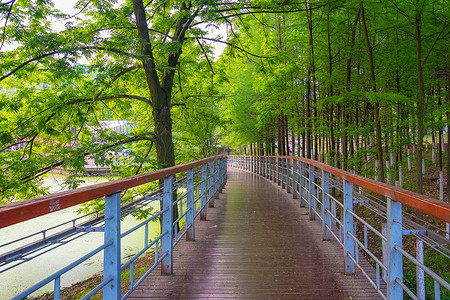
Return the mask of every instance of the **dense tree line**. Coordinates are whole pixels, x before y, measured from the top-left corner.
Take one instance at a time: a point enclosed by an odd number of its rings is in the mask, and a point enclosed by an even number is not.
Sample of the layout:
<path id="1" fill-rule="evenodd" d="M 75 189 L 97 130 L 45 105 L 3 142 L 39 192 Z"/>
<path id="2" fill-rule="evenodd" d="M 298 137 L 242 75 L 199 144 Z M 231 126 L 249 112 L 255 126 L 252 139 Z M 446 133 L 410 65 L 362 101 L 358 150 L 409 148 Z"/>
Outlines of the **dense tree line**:
<path id="1" fill-rule="evenodd" d="M 396 167 L 408 158 L 421 157 L 425 143 L 436 149 L 440 171 L 445 169 L 448 137 L 443 136 L 449 115 L 449 21 L 448 2 L 440 0 L 394 1 L 174 1 L 110 0 L 78 1 L 71 13 L 62 13 L 49 1 L 36 0 L 18 1 L 0 1 L 1 35 L 0 158 L 2 170 L 0 174 L 0 197 L 2 202 L 29 198 L 46 192 L 40 185 L 40 177 L 57 166 L 71 171 L 68 181 L 75 188 L 84 172 L 84 161 L 87 156 L 104 165 L 110 165 L 118 175 L 127 176 L 215 154 L 220 145 L 254 154 L 299 155 L 328 162 L 342 168 L 387 180 L 386 159 Z M 112 132 L 99 126 L 101 120 L 127 120 L 132 124 L 127 135 Z M 129 154 L 119 163 L 105 155 L 109 151 L 125 151 Z M 227 48 L 219 59 L 214 58 L 212 43 L 226 44 Z M 227 37 L 210 36 L 209 27 L 227 27 Z M 422 191 L 422 162 L 417 158 L 418 192 Z M 100 136 L 96 142 L 92 140 L 93 131 Z"/>
<path id="2" fill-rule="evenodd" d="M 438 165 L 441 172 L 448 166 L 448 136 L 444 136 L 449 117 L 450 64 L 448 47 L 450 15 L 446 1 L 325 1 L 319 6 L 314 2 L 304 2 L 304 11 L 285 14 L 270 14 L 247 16 L 245 23 L 236 23 L 239 38 L 253 51 L 263 53 L 269 59 L 257 59 L 228 50 L 226 59 L 232 61 L 236 70 L 231 67 L 235 93 L 229 114 L 234 123 L 239 140 L 249 154 L 301 155 L 366 175 L 374 175 L 380 180 L 394 184 L 399 175 L 399 167 L 409 159 L 416 162 L 417 191 L 423 193 L 423 161 L 426 149 L 433 152 L 432 162 Z M 238 84 L 247 80 L 245 86 Z M 246 66 L 244 71 L 239 65 Z"/>

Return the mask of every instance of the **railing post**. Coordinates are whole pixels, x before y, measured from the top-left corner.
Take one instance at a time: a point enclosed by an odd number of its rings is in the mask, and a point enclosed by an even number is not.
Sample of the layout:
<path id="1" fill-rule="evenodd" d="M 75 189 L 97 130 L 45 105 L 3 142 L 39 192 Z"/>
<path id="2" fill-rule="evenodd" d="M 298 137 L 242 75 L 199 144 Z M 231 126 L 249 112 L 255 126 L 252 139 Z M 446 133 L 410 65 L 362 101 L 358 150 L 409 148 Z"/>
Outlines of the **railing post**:
<path id="1" fill-rule="evenodd" d="M 293 199 L 297 199 L 298 197 L 298 176 L 297 163 L 296 159 L 293 159 L 292 166 L 293 171 L 292 172 L 293 175 L 292 180 Z"/>
<path id="2" fill-rule="evenodd" d="M 316 168 L 312 165 L 309 165 L 309 191 L 308 196 L 309 208 L 309 212 L 310 220 L 315 220 L 316 209 L 317 207 L 315 196 L 315 184 L 314 186 L 315 179 L 314 168 Z"/>
<path id="3" fill-rule="evenodd" d="M 425 274 L 423 269 L 417 266 L 416 267 L 416 276 L 417 296 L 418 300 L 425 300 Z M 423 240 L 419 239 L 417 239 L 416 244 L 416 260 L 423 264 L 424 262 L 424 249 Z"/>
<path id="4" fill-rule="evenodd" d="M 215 166 L 214 173 L 214 190 L 213 195 L 214 193 L 214 198 L 217 199 L 219 198 L 219 171 L 220 165 L 218 160 L 216 160 L 212 162 L 213 166 Z"/>
<path id="5" fill-rule="evenodd" d="M 289 158 L 287 159 L 286 160 L 286 187 L 287 193 L 291 193 L 291 187 L 292 173 L 290 163 L 290 158 Z"/>
<path id="6" fill-rule="evenodd" d="M 257 156 L 257 167 L 258 165 L 257 169 L 257 173 L 258 175 L 262 175 L 261 161 L 261 157 L 259 156 Z"/>
<path id="7" fill-rule="evenodd" d="M 284 158 L 282 158 L 281 161 L 281 169 L 282 167 L 281 177 L 282 189 L 286 189 L 287 177 L 286 159 Z"/>
<path id="8" fill-rule="evenodd" d="M 403 258 L 401 253 L 394 248 L 397 246 L 402 247 L 402 204 L 387 197 L 387 233 L 388 255 L 387 294 L 387 299 L 403 299 L 403 288 L 395 281 L 397 277 L 402 283 L 403 279 L 403 267 L 402 260 Z"/>
<path id="9" fill-rule="evenodd" d="M 329 212 L 330 210 L 329 184 L 330 173 L 326 172 L 327 171 L 322 171 L 322 203 L 321 210 L 323 222 L 323 240 L 329 240 L 330 238 L 330 231 L 328 228 L 332 229 L 331 228 L 331 216 Z"/>
<path id="10" fill-rule="evenodd" d="M 263 159 L 263 175 L 266 179 L 268 177 L 267 174 L 267 157 L 264 156 Z"/>
<path id="11" fill-rule="evenodd" d="M 104 218 L 105 222 L 104 229 L 104 243 L 113 243 L 104 249 L 104 261 L 103 280 L 106 281 L 111 280 L 103 289 L 103 299 L 121 299 L 121 245 L 120 236 L 121 232 L 120 227 L 121 212 L 120 203 L 120 192 L 105 197 L 105 213 Z"/>
<path id="12" fill-rule="evenodd" d="M 189 169 L 187 172 L 187 203 L 186 226 L 186 240 L 189 241 L 194 241 L 195 239 L 195 232 L 194 223 L 195 215 L 196 211 L 194 203 L 194 173 L 193 169 Z"/>
<path id="13" fill-rule="evenodd" d="M 305 207 L 306 205 L 306 196 L 305 194 L 306 182 L 305 178 L 306 174 L 306 169 L 305 164 L 304 162 L 300 162 L 300 207 Z"/>
<path id="14" fill-rule="evenodd" d="M 227 170 L 228 172 L 227 163 L 228 158 L 225 158 L 224 161 L 224 175 L 223 186 L 225 186 L 227 181 L 228 175 Z"/>
<path id="15" fill-rule="evenodd" d="M 273 170 L 272 166 L 272 162 L 273 158 L 272 157 L 268 157 L 269 171 L 269 180 L 271 180 L 272 182 L 273 178 L 272 173 Z"/>
<path id="16" fill-rule="evenodd" d="M 355 273 L 355 266 L 353 260 L 349 256 L 355 257 L 355 242 L 350 235 L 354 233 L 353 220 L 353 215 L 349 212 L 353 212 L 353 183 L 348 181 L 344 180 L 344 248 L 345 274 L 350 275 Z"/>
<path id="17" fill-rule="evenodd" d="M 209 203 L 208 207 L 213 208 L 214 208 L 214 162 L 209 162 L 209 166 L 208 185 L 208 203 Z"/>
<path id="18" fill-rule="evenodd" d="M 200 220 L 205 221 L 207 220 L 207 205 L 206 207 L 207 201 L 207 178 L 208 176 L 207 165 L 206 163 L 202 165 L 201 176 L 201 205 Z"/>
<path id="19" fill-rule="evenodd" d="M 224 159 L 219 160 L 219 165 L 221 166 L 220 171 L 220 192 L 221 194 L 225 185 L 227 173 L 227 158 L 222 158 Z"/>
<path id="20" fill-rule="evenodd" d="M 163 201 L 163 208 L 164 212 L 162 216 L 162 233 L 164 234 L 161 240 L 161 248 L 162 256 L 165 256 L 161 263 L 161 275 L 171 275 L 173 272 L 173 242 L 172 244 L 173 236 L 173 175 L 164 178 Z"/>
<path id="21" fill-rule="evenodd" d="M 277 183 L 280 187 L 281 184 L 282 178 L 282 165 L 281 158 L 277 158 Z"/>

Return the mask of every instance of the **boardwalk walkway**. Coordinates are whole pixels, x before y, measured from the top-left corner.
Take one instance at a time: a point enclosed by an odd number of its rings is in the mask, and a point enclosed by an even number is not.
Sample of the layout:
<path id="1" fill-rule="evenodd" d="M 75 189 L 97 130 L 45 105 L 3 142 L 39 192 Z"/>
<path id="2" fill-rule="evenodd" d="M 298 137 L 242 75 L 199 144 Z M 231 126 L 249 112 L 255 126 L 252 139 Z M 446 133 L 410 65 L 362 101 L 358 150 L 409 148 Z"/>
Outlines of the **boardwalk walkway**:
<path id="1" fill-rule="evenodd" d="M 310 221 L 305 209 L 300 208 L 297 200 L 264 178 L 238 169 L 230 168 L 228 181 L 223 193 L 215 202 L 215 208 L 208 209 L 208 221 L 196 221 L 196 242 L 181 241 L 174 253 L 174 274 L 170 276 L 162 276 L 156 271 L 147 278 L 128 299 L 222 299 L 226 298 L 247 299 L 381 299 L 363 276 L 343 276 L 343 248 L 335 241 L 322 241 L 320 221 Z"/>

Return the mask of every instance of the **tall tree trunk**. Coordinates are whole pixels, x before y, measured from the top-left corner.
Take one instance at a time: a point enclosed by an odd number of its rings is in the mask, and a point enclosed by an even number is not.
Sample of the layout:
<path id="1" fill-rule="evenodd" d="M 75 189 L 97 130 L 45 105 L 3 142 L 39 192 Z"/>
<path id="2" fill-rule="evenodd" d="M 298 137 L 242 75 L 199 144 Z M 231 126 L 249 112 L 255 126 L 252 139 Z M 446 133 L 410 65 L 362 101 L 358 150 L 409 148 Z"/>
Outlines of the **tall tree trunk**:
<path id="1" fill-rule="evenodd" d="M 173 83 L 177 63 L 182 52 L 181 47 L 174 52 L 170 53 L 167 59 L 168 70 L 163 73 L 161 81 L 158 75 L 154 59 L 152 45 L 149 36 L 149 32 L 145 10 L 142 0 L 133 0 L 133 8 L 136 21 L 136 25 L 138 36 L 141 41 L 140 58 L 145 74 L 147 85 L 150 92 L 151 98 L 150 104 L 152 108 L 152 113 L 154 120 L 155 147 L 157 154 L 157 161 L 160 168 L 170 167 L 175 165 L 175 155 L 172 134 L 171 102 Z M 182 45 L 185 39 L 185 34 L 187 29 L 198 12 L 192 14 L 189 18 L 185 17 L 178 20 L 173 37 L 173 41 L 177 41 Z M 173 217 L 174 220 L 178 219 L 178 209 L 175 205 Z M 189 11 L 185 2 L 181 3 L 181 10 Z M 176 198 L 176 193 L 174 193 L 174 201 Z"/>
<path id="2" fill-rule="evenodd" d="M 416 157 L 417 187 L 417 192 L 421 194 L 423 193 L 423 179 L 422 168 L 423 148 L 424 128 L 424 124 L 423 120 L 424 116 L 425 96 L 423 76 L 422 55 L 422 49 L 421 26 L 421 10 L 418 8 L 419 4 L 419 0 L 416 0 L 417 8 L 415 18 L 416 51 L 417 77 L 419 98 L 418 107 L 417 134 L 418 138 L 417 142 Z"/>
<path id="3" fill-rule="evenodd" d="M 371 88 L 372 92 L 376 92 L 376 85 L 372 47 L 370 42 L 367 28 L 365 18 L 363 3 L 361 1 L 360 6 L 361 20 L 363 29 L 363 33 L 365 40 L 367 54 L 368 56 L 370 72 Z M 383 156 L 382 137 L 381 126 L 380 111 L 379 113 L 380 107 L 379 103 L 376 103 L 374 107 L 375 113 L 376 130 L 377 148 L 377 152 L 379 164 L 379 180 L 384 183 L 384 165 Z"/>

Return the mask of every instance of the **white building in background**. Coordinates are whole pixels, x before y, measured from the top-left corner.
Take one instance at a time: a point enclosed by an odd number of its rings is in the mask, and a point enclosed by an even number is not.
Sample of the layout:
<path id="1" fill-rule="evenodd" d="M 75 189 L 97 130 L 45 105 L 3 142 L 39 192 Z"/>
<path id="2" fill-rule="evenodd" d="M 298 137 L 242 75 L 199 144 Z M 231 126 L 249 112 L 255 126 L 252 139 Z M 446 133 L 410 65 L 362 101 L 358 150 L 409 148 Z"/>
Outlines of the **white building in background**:
<path id="1" fill-rule="evenodd" d="M 102 129 L 108 129 L 116 133 L 128 135 L 130 131 L 131 126 L 131 121 L 123 120 L 114 120 L 112 121 L 99 121 L 100 127 Z"/>
<path id="2" fill-rule="evenodd" d="M 102 130 L 109 130 L 118 134 L 120 134 L 129 135 L 132 125 L 131 121 L 125 120 L 115 120 L 111 121 L 99 121 L 99 126 L 89 126 L 89 129 L 92 133 L 92 138 L 96 141 L 99 137 L 97 130 L 101 129 Z"/>

